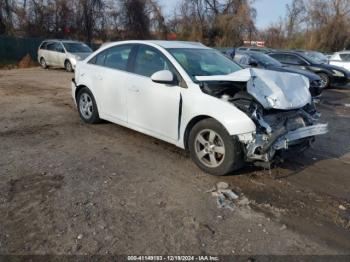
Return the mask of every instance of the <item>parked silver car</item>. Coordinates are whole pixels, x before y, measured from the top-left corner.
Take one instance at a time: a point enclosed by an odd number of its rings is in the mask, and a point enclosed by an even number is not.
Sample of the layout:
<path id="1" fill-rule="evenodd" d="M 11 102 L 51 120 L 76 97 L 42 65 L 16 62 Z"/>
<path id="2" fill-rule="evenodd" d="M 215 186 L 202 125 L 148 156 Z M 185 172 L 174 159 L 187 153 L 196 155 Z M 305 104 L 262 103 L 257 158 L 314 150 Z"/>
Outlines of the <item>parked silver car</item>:
<path id="1" fill-rule="evenodd" d="M 44 40 L 40 45 L 38 51 L 38 60 L 42 67 L 45 68 L 50 67 L 48 66 L 63 68 L 70 72 L 74 71 L 75 67 L 77 61 L 85 59 L 88 56 L 93 52 L 90 47 L 83 43 L 75 41 L 65 40 Z"/>

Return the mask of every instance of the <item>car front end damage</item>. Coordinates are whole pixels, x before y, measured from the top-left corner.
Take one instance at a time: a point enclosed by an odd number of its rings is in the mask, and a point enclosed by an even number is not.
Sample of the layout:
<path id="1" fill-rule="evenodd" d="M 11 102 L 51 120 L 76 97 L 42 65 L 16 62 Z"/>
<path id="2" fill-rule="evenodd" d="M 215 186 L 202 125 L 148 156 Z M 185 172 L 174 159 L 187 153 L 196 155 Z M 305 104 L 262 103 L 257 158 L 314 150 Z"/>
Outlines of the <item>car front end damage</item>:
<path id="1" fill-rule="evenodd" d="M 255 108 L 252 112 L 251 110 L 256 105 L 250 105 L 251 109 L 246 110 L 246 113 L 250 115 L 256 125 L 256 131 L 253 133 L 240 135 L 238 136 L 245 149 L 246 161 L 268 166 L 274 161 L 277 154 L 289 149 L 300 150 L 307 148 L 314 142 L 316 136 L 328 133 L 328 125 L 324 124 L 318 123 L 319 115 L 312 106 L 307 106 L 301 109 L 284 111 L 267 111 Z"/>
<path id="2" fill-rule="evenodd" d="M 317 111 L 314 104 L 309 91 L 309 84 L 308 79 L 300 75 L 270 71 L 258 69 L 245 69 L 226 76 L 204 77 L 198 77 L 202 91 L 210 95 L 215 96 L 232 104 L 246 114 L 255 123 L 256 129 L 254 132 L 237 135 L 244 148 L 246 162 L 251 162 L 257 165 L 268 167 L 280 156 L 287 150 L 300 150 L 309 147 L 314 140 L 316 136 L 328 133 L 328 124 L 319 123 L 320 115 Z"/>

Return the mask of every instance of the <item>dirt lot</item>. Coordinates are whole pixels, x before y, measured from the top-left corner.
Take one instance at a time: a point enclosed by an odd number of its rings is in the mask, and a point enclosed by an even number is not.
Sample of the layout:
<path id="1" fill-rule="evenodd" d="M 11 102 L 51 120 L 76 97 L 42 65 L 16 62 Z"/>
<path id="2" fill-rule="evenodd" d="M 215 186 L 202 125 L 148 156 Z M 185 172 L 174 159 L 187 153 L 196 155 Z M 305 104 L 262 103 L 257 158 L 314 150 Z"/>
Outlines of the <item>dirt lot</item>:
<path id="1" fill-rule="evenodd" d="M 324 121 L 330 123 L 331 133 L 319 138 L 311 149 L 301 155 L 293 156 L 280 167 L 269 171 L 248 167 L 239 173 L 219 178 L 202 173 L 182 150 L 158 140 L 110 123 L 87 125 L 81 122 L 70 95 L 70 80 L 73 75 L 60 70 L 33 69 L 0 70 L 0 254 L 7 254 L 233 254 L 350 254 L 350 108 L 345 105 L 350 103 L 350 90 L 326 90 L 319 106 Z M 216 199 L 206 192 L 220 181 L 227 182 L 241 197 L 234 211 L 217 208 Z"/>

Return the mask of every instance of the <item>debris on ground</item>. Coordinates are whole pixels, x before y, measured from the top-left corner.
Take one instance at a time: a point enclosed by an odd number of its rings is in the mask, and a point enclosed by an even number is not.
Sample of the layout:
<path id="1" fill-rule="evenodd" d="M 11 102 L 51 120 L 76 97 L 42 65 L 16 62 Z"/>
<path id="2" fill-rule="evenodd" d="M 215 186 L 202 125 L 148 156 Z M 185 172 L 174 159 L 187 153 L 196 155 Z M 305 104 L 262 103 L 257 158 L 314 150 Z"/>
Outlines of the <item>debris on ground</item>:
<path id="1" fill-rule="evenodd" d="M 34 67 L 38 66 L 36 62 L 34 61 L 33 60 L 29 54 L 26 55 L 22 58 L 18 64 L 18 68 L 27 68 Z"/>
<path id="2" fill-rule="evenodd" d="M 211 193 L 212 196 L 216 197 L 217 203 L 218 208 L 226 208 L 232 210 L 234 210 L 235 205 L 234 202 L 236 200 L 240 197 L 232 191 L 229 187 L 228 183 L 224 182 L 218 182 L 215 187 L 214 187 L 210 190 L 206 192 Z"/>
<path id="3" fill-rule="evenodd" d="M 339 205 L 339 209 L 344 210 L 345 212 L 346 208 L 346 207 L 342 205 Z"/>
<path id="4" fill-rule="evenodd" d="M 287 227 L 284 223 L 280 228 L 281 232 L 282 231 L 287 229 Z"/>

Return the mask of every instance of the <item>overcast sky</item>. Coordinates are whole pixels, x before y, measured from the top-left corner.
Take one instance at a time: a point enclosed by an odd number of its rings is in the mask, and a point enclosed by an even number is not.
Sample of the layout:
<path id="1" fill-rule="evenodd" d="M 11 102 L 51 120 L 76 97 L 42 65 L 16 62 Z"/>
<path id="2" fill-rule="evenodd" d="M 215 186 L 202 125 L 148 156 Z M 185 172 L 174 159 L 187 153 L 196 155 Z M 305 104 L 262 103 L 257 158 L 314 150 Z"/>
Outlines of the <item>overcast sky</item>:
<path id="1" fill-rule="evenodd" d="M 263 29 L 272 23 L 278 21 L 279 17 L 284 17 L 286 9 L 286 4 L 290 3 L 293 0 L 255 0 L 254 6 L 257 11 L 257 18 L 256 20 L 258 29 Z M 169 15 L 172 11 L 178 4 L 182 0 L 158 0 L 162 7 L 164 8 L 165 14 Z"/>

